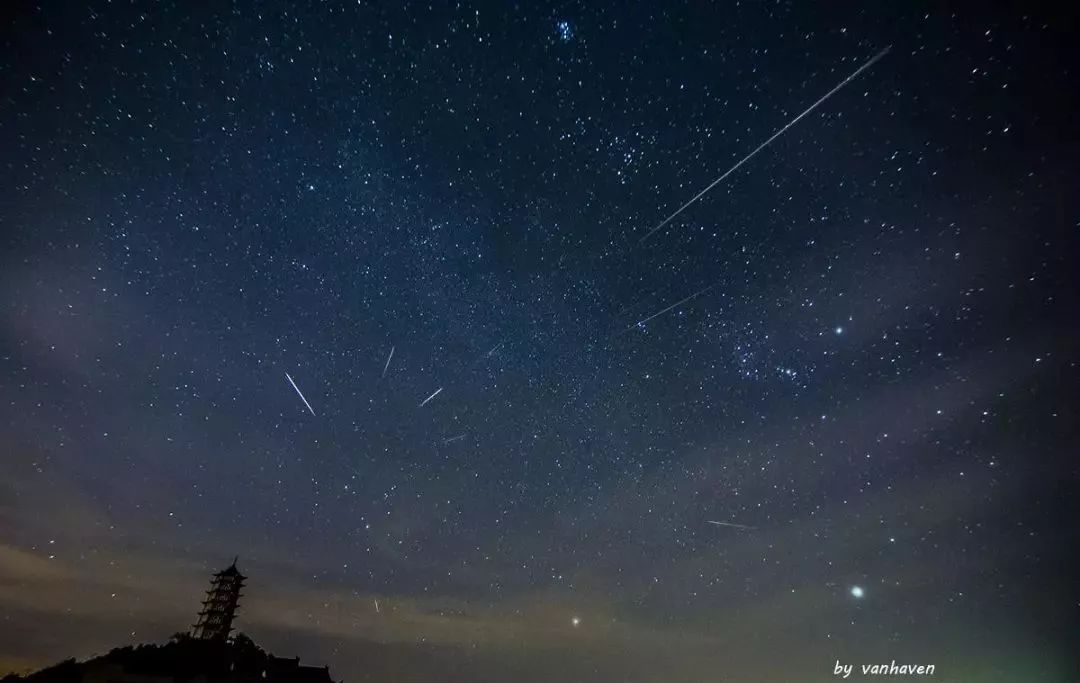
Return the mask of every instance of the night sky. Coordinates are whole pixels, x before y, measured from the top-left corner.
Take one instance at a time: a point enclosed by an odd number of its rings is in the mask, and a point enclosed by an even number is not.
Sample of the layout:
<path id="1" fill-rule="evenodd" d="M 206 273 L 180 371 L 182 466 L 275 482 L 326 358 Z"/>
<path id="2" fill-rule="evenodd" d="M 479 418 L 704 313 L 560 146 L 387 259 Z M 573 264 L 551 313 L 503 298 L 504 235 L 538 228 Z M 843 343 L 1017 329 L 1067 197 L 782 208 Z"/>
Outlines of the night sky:
<path id="1" fill-rule="evenodd" d="M 939 3 L 440 3 L 106 2 L 4 5 L 0 88 L 0 673 L 165 638 L 192 625 L 210 574 L 233 561 L 250 577 L 236 626 L 274 653 L 329 667 L 344 681 L 830 681 L 835 663 L 933 663 L 936 681 L 1070 681 L 1080 605 L 1075 574 L 1080 331 L 1076 18 L 1047 9 L 951 11 Z M 645 241 L 648 232 L 887 46 L 893 48 Z"/>

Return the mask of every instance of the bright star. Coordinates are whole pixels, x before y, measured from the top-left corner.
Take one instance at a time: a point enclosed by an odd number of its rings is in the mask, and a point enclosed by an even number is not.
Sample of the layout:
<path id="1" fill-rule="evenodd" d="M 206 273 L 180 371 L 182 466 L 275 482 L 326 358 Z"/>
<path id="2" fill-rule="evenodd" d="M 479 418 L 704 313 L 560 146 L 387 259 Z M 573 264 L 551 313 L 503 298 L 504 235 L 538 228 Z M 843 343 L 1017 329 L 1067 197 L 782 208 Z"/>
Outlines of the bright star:
<path id="1" fill-rule="evenodd" d="M 864 590 L 859 586 L 853 586 L 850 590 L 851 595 L 855 598 L 860 600 L 864 595 Z"/>
<path id="2" fill-rule="evenodd" d="M 571 618 L 571 622 L 572 626 L 577 627 L 581 624 L 581 620 L 578 616 L 574 616 Z"/>

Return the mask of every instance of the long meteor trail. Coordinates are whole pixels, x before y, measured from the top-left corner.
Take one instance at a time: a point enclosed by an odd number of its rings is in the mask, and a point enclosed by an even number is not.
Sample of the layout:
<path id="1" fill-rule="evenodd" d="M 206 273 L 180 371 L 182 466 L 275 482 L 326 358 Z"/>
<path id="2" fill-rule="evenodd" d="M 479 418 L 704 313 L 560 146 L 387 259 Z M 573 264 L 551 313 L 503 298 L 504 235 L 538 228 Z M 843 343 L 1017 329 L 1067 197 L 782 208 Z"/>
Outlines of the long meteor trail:
<path id="1" fill-rule="evenodd" d="M 734 523 L 720 521 L 706 520 L 708 523 L 719 526 L 723 526 L 749 530 L 756 529 L 756 527 Z"/>
<path id="2" fill-rule="evenodd" d="M 669 306 L 654 314 L 627 327 L 624 333 L 641 326 L 653 319 L 689 301 L 706 292 L 717 285 L 713 284 Z"/>
<path id="3" fill-rule="evenodd" d="M 879 52 L 809 107 L 789 122 L 718 178 L 651 230 L 639 240 L 639 244 L 643 242 L 666 225 L 677 216 L 724 180 L 771 143 L 842 88 L 883 57 L 891 50 L 890 45 Z"/>
<path id="4" fill-rule="evenodd" d="M 430 401 L 444 389 L 441 387 L 436 390 L 433 394 L 426 398 L 418 407 L 422 407 Z"/>
<path id="5" fill-rule="evenodd" d="M 286 371 L 285 375 L 287 379 L 301 399 L 313 416 L 315 416 L 315 412 L 313 410 L 311 406 L 298 387 L 289 374 Z"/>

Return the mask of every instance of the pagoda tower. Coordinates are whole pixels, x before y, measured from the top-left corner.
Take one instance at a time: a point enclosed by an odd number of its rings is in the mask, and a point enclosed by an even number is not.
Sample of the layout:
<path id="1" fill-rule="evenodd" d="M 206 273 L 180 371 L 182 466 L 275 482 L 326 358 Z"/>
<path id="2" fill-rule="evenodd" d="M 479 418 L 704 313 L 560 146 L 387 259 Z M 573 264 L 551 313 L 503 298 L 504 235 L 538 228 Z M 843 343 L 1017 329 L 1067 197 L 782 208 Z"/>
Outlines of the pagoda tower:
<path id="1" fill-rule="evenodd" d="M 193 627 L 192 637 L 196 639 L 209 640 L 227 640 L 232 629 L 232 622 L 235 616 L 245 578 L 236 567 L 237 557 L 229 567 L 216 573 L 212 579 L 196 623 Z"/>

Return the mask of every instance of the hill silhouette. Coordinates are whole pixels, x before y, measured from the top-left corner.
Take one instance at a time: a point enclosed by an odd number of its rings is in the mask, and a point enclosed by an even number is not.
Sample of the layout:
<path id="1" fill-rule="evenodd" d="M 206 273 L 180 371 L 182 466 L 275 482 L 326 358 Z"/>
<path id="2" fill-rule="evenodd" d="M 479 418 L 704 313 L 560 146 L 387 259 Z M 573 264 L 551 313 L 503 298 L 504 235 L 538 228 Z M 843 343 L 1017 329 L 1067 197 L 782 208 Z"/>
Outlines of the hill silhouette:
<path id="1" fill-rule="evenodd" d="M 262 683 L 333 683 L 327 667 L 301 666 L 298 658 L 278 658 L 266 652 L 243 633 L 229 640 L 217 639 L 210 640 L 193 638 L 185 634 L 176 634 L 167 644 L 148 644 L 116 648 L 103 655 L 80 662 L 68 659 L 36 672 L 25 675 L 11 674 L 0 679 L 0 683 L 243 683 L 258 681 Z"/>

